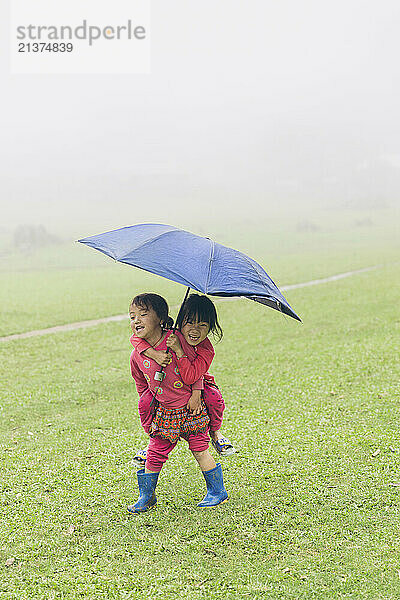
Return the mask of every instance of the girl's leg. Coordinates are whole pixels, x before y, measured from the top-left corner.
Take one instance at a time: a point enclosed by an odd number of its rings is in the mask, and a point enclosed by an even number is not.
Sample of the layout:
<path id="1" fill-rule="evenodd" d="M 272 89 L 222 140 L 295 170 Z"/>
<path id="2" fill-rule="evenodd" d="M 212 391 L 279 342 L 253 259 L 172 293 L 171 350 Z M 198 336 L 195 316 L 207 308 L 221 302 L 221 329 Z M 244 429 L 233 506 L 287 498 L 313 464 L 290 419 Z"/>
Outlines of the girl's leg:
<path id="1" fill-rule="evenodd" d="M 157 484 L 159 473 L 163 465 L 168 458 L 170 451 L 176 446 L 176 442 L 172 443 L 160 437 L 154 437 L 150 439 L 147 455 L 146 465 L 145 469 L 140 469 L 137 473 L 139 492 L 139 500 L 133 505 L 128 506 L 128 511 L 133 514 L 142 513 L 147 511 L 156 505 L 157 501 L 155 490 Z"/>
<path id="2" fill-rule="evenodd" d="M 149 434 L 153 417 L 152 403 L 153 399 L 153 393 L 149 390 L 141 395 L 139 399 L 138 406 L 139 413 L 141 424 L 145 432 Z M 143 468 L 145 465 L 147 454 L 147 447 L 136 451 L 134 456 L 132 460 L 132 465 L 139 468 Z"/>
<path id="3" fill-rule="evenodd" d="M 222 423 L 225 406 L 224 400 L 219 389 L 209 384 L 205 383 L 204 388 L 204 399 L 210 419 L 210 436 L 214 447 L 219 454 L 225 457 L 234 454 L 236 450 L 231 442 L 222 434 L 220 430 Z"/>
<path id="4" fill-rule="evenodd" d="M 208 435 L 199 433 L 189 436 L 188 440 L 190 449 L 201 468 L 207 487 L 207 494 L 197 506 L 207 508 L 214 507 L 224 502 L 228 499 L 228 495 L 224 485 L 221 464 L 216 464 L 208 449 Z"/>
<path id="5" fill-rule="evenodd" d="M 224 400 L 220 391 L 218 388 L 205 384 L 204 387 L 204 399 L 210 419 L 210 435 L 212 439 L 216 440 L 223 437 L 219 430 L 221 429 L 225 405 Z"/>
<path id="6" fill-rule="evenodd" d="M 208 449 L 203 451 L 192 451 L 194 457 L 198 463 L 202 471 L 208 471 L 216 467 L 216 463 Z"/>
<path id="7" fill-rule="evenodd" d="M 209 444 L 208 437 L 207 433 L 191 434 L 187 440 L 189 444 L 189 449 L 191 450 L 194 457 L 198 463 L 202 471 L 208 471 L 216 467 L 216 464 L 208 448 Z"/>
<path id="8" fill-rule="evenodd" d="M 153 419 L 152 402 L 153 398 L 153 394 L 149 389 L 140 396 L 138 405 L 139 413 L 141 424 L 145 432 L 149 434 L 151 425 Z"/>
<path id="9" fill-rule="evenodd" d="M 163 464 L 167 461 L 169 454 L 173 449 L 178 442 L 172 443 L 170 441 L 157 436 L 152 438 L 151 436 L 147 452 L 147 456 L 145 469 L 145 473 L 158 473 L 161 471 Z"/>

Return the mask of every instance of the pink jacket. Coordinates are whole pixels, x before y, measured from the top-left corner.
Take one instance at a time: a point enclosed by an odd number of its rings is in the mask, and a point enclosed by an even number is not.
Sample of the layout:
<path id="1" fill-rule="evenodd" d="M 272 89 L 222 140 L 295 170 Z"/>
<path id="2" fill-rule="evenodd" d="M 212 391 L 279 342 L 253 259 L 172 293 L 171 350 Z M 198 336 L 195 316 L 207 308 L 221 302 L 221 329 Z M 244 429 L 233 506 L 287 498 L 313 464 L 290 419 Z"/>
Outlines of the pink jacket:
<path id="1" fill-rule="evenodd" d="M 144 356 L 135 347 L 137 340 L 144 342 L 149 346 L 146 342 L 135 336 L 131 336 L 130 340 L 135 349 L 131 352 L 130 362 L 131 372 L 134 379 L 139 396 L 149 391 L 153 393 L 157 392 L 157 398 L 158 402 L 167 408 L 176 409 L 182 408 L 186 406 L 192 393 L 192 389 L 203 389 L 202 377 L 193 382 L 193 386 L 184 382 L 180 374 L 180 363 L 173 352 L 171 354 L 172 361 L 168 366 L 164 368 L 165 378 L 161 381 L 157 381 L 154 376 L 161 368 L 155 361 Z M 173 331 L 168 331 L 162 341 L 154 349 L 167 351 L 166 341 Z M 188 346 L 184 339 L 185 344 Z"/>
<path id="2" fill-rule="evenodd" d="M 186 357 L 178 358 L 179 372 L 182 378 L 183 382 L 190 385 L 193 384 L 204 376 L 204 382 L 215 383 L 213 376 L 208 373 L 208 371 L 215 355 L 214 349 L 208 337 L 199 344 L 195 346 L 188 344 L 180 331 L 175 331 Z M 131 338 L 131 343 L 141 355 L 152 346 L 146 341 L 134 335 Z M 171 355 L 176 356 L 172 351 Z"/>

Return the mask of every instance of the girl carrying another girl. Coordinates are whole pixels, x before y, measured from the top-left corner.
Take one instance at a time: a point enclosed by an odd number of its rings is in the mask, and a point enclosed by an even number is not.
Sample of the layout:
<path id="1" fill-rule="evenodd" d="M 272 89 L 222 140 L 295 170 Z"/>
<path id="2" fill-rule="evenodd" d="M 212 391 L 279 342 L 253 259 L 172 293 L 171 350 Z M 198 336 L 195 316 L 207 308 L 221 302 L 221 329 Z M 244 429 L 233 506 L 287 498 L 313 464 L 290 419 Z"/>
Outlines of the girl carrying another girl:
<path id="1" fill-rule="evenodd" d="M 216 309 L 213 303 L 208 297 L 197 294 L 191 294 L 181 308 L 176 325 L 178 332 L 169 336 L 166 342 L 168 348 L 174 352 L 178 361 L 180 375 L 184 383 L 192 385 L 203 377 L 203 391 L 200 385 L 194 390 L 187 408 L 194 414 L 199 414 L 201 406 L 201 397 L 203 397 L 210 420 L 210 435 L 213 446 L 220 455 L 226 457 L 236 452 L 234 447 L 228 438 L 224 437 L 220 430 L 222 423 L 225 406 L 223 397 L 212 376 L 208 372 L 215 354 L 214 349 L 207 336 L 211 332 L 219 341 L 222 337 L 222 330 L 218 322 Z M 131 339 L 131 343 L 139 353 L 154 360 L 162 367 L 166 366 L 171 359 L 171 353 L 155 350 L 150 344 L 143 339 L 133 335 Z M 147 450 L 143 449 L 137 452 L 132 461 L 138 467 L 144 466 Z M 143 401 L 141 411 L 144 428 L 151 423 L 152 413 L 149 405 L 145 416 L 146 409 Z"/>
<path id="2" fill-rule="evenodd" d="M 131 370 L 139 396 L 139 411 L 143 427 L 150 433 L 150 442 L 148 447 L 145 468 L 138 471 L 139 499 L 134 505 L 128 506 L 128 511 L 132 513 L 142 513 L 156 505 L 155 488 L 163 465 L 180 438 L 185 439 L 201 469 L 206 482 L 207 494 L 197 506 L 201 507 L 213 507 L 227 500 L 228 496 L 224 486 L 221 465 L 215 462 L 209 451 L 209 418 L 203 401 L 195 411 L 189 412 L 187 406 L 192 399 L 192 388 L 182 380 L 178 367 L 178 359 L 173 352 L 168 358 L 168 363 L 164 369 L 164 375 L 160 376 L 158 363 L 133 349 L 130 360 Z M 165 300 L 156 294 L 141 294 L 132 300 L 130 307 L 131 328 L 135 336 L 147 342 L 157 351 L 167 352 L 167 342 L 173 333 L 166 330 L 172 326 L 172 320 L 168 315 L 168 306 Z M 158 403 L 153 416 L 149 410 L 155 393 Z M 202 380 L 193 382 L 193 389 L 202 388 Z"/>

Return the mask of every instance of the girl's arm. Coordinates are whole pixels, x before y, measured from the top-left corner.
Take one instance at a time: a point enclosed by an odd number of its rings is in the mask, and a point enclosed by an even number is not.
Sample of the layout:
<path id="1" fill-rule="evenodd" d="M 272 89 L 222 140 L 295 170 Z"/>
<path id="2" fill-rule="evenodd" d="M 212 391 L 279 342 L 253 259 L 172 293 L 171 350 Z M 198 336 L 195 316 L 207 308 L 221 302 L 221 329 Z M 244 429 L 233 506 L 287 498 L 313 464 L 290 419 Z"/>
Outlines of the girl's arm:
<path id="1" fill-rule="evenodd" d="M 135 381 L 137 391 L 140 397 L 146 390 L 150 389 L 148 383 L 145 378 L 142 372 L 139 368 L 136 362 L 134 357 L 135 351 L 133 351 L 131 355 L 130 361 L 131 373 Z"/>
<path id="2" fill-rule="evenodd" d="M 151 348 L 151 345 L 145 340 L 135 335 L 131 335 L 130 341 L 132 345 L 138 353 L 139 354 L 140 354 L 144 353 L 147 349 Z"/>
<path id="3" fill-rule="evenodd" d="M 139 354 L 143 354 L 147 357 L 152 359 L 156 361 L 159 365 L 164 367 L 168 365 L 170 361 L 170 356 L 164 351 L 158 351 L 153 348 L 147 341 L 134 335 L 132 335 L 130 339 L 131 343 Z"/>
<path id="4" fill-rule="evenodd" d="M 192 392 L 196 391 L 200 391 L 201 392 L 204 388 L 204 379 L 205 378 L 201 377 L 200 378 L 191 384 Z M 184 383 L 186 383 L 185 381 Z M 182 379 L 183 381 L 183 378 Z"/>
<path id="5" fill-rule="evenodd" d="M 193 384 L 203 377 L 210 367 L 215 354 L 212 344 L 207 338 L 196 347 L 195 356 L 191 361 L 186 354 L 192 355 L 194 348 L 189 345 L 181 334 L 177 332 L 178 337 L 181 344 L 184 354 L 181 358 L 177 358 L 179 372 L 184 382 L 189 385 Z"/>

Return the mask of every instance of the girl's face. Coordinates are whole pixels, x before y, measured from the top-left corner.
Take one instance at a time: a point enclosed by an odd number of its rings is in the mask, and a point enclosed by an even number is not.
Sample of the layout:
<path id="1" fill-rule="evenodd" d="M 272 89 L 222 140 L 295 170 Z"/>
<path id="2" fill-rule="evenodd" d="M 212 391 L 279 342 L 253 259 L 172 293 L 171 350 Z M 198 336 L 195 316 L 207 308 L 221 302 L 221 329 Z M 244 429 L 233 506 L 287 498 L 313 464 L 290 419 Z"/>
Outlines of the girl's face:
<path id="1" fill-rule="evenodd" d="M 133 333 L 138 337 L 145 339 L 152 338 L 157 335 L 160 335 L 161 330 L 160 319 L 152 308 L 146 309 L 148 308 L 132 305 L 129 311 L 131 322 L 131 328 Z"/>
<path id="2" fill-rule="evenodd" d="M 195 319 L 185 321 L 181 328 L 181 332 L 186 340 L 190 345 L 195 346 L 202 342 L 207 336 L 210 328 L 209 323 L 205 322 L 200 322 Z"/>

